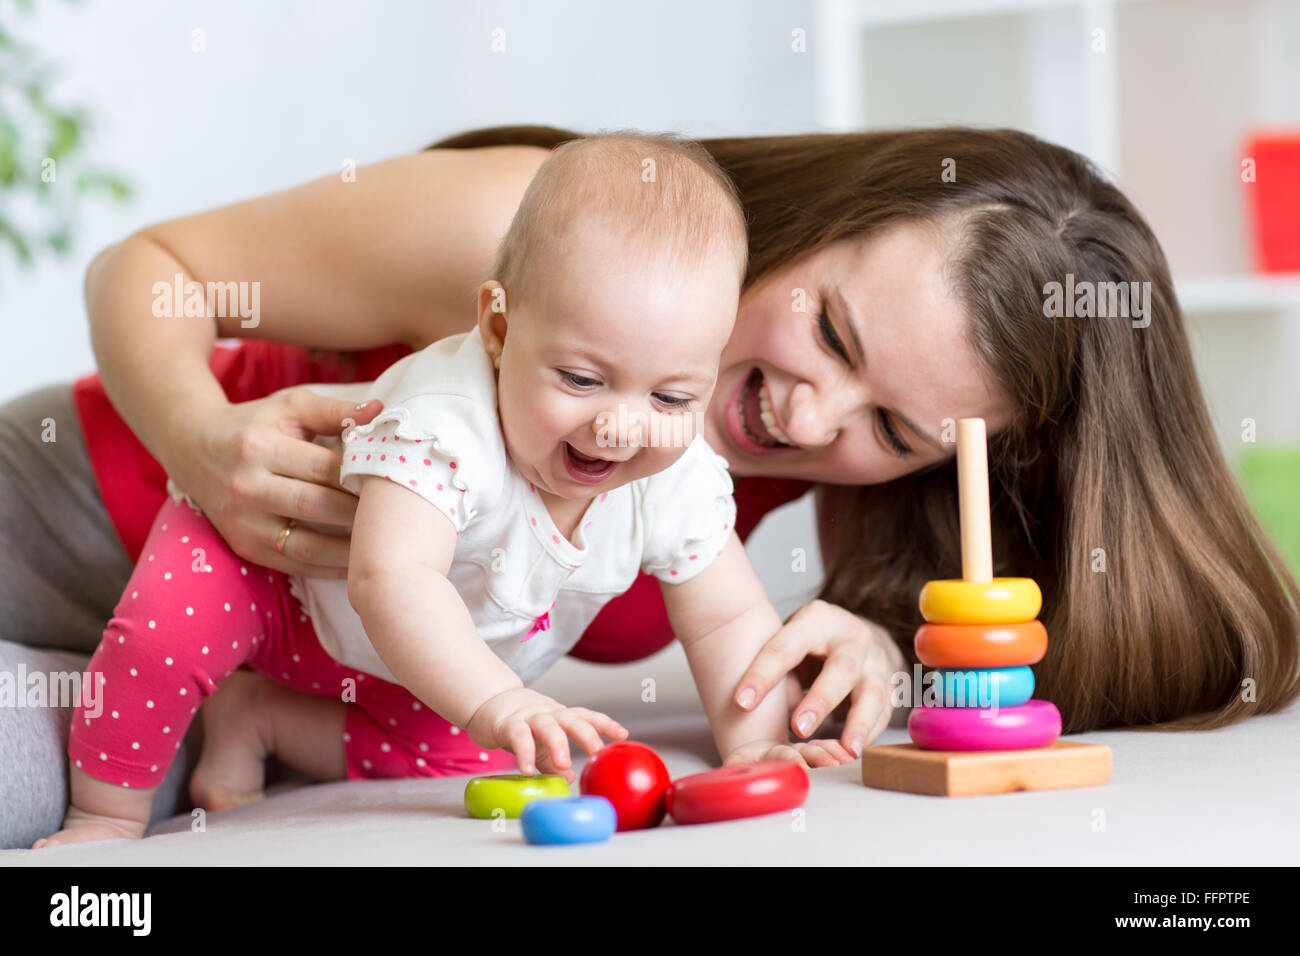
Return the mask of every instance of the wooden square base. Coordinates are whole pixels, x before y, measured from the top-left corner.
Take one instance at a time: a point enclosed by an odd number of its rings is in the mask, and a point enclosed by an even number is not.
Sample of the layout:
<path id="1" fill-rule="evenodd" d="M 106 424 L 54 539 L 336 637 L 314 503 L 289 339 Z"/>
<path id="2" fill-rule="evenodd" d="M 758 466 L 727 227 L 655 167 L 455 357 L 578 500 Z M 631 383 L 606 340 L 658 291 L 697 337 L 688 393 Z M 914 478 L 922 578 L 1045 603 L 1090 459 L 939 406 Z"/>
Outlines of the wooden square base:
<path id="1" fill-rule="evenodd" d="M 1112 754 L 1108 746 L 1059 739 L 1049 746 L 1035 749 L 974 752 L 920 750 L 913 743 L 865 748 L 862 757 L 862 783 L 873 788 L 940 796 L 962 796 L 1091 786 L 1107 783 L 1112 771 Z"/>

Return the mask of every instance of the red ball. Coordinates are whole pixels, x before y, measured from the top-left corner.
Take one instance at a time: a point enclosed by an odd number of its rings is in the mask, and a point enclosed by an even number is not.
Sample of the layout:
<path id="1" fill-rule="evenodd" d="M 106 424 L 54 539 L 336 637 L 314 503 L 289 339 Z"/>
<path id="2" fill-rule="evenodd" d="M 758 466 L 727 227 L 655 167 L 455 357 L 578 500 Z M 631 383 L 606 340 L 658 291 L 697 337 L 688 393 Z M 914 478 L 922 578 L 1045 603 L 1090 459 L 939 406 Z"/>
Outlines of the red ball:
<path id="1" fill-rule="evenodd" d="M 587 760 L 581 775 L 580 786 L 583 795 L 598 795 L 607 798 L 615 807 L 619 831 L 656 827 L 666 814 L 664 796 L 671 781 L 666 765 L 654 750 L 643 744 L 625 741 L 606 745 Z"/>

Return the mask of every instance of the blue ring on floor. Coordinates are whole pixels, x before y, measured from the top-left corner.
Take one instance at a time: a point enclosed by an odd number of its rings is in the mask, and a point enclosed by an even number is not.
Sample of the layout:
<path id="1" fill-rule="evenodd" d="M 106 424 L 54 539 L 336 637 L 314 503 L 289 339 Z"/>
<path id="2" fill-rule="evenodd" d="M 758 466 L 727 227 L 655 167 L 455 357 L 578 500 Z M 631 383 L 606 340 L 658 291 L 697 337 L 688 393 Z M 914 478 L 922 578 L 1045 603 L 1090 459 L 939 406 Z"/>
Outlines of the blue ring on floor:
<path id="1" fill-rule="evenodd" d="M 603 796 L 585 795 L 571 798 L 546 798 L 533 800 L 524 807 L 520 817 L 524 836 L 528 843 L 538 845 L 577 844 L 605 841 L 613 835 L 617 827 L 617 816 L 613 804 Z"/>

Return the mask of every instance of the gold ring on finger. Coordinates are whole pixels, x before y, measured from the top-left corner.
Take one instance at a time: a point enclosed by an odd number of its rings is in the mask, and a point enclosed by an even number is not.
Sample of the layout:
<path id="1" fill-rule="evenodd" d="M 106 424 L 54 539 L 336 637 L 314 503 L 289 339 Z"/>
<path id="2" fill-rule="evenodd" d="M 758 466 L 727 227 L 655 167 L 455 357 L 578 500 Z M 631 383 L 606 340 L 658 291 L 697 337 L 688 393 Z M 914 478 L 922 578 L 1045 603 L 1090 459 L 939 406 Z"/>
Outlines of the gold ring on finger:
<path id="1" fill-rule="evenodd" d="M 294 519 L 290 519 L 282 530 L 278 534 L 275 544 L 276 551 L 283 555 L 288 538 L 296 523 Z"/>

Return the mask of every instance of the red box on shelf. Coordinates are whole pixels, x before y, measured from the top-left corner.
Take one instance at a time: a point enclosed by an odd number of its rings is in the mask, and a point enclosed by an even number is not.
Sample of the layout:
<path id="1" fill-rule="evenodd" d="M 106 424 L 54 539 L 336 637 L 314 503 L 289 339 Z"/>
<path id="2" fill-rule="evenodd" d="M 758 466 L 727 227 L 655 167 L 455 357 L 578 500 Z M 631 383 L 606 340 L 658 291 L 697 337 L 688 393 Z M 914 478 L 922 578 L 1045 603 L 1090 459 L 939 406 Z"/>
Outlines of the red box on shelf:
<path id="1" fill-rule="evenodd" d="M 1256 265 L 1259 271 L 1268 273 L 1300 272 L 1300 130 L 1289 132 L 1260 133 L 1251 136 L 1246 145 L 1245 157 L 1254 160 L 1255 182 L 1244 181 L 1253 229 Z"/>

